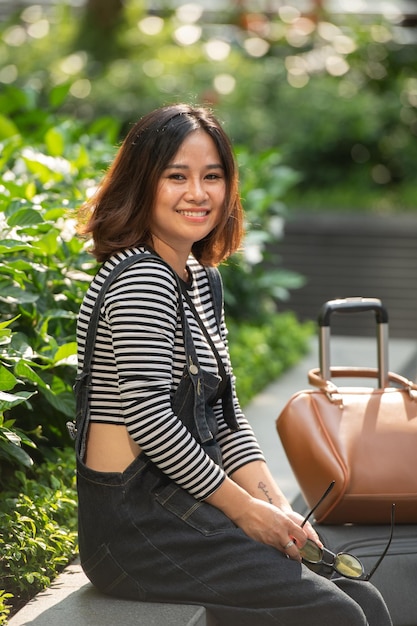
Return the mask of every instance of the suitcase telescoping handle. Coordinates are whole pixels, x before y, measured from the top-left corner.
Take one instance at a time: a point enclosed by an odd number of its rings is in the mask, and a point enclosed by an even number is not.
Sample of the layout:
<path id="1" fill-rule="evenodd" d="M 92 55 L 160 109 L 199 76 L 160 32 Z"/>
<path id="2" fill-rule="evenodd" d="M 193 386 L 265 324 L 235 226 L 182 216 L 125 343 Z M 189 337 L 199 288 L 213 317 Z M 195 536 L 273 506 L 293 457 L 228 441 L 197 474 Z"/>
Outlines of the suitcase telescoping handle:
<path id="1" fill-rule="evenodd" d="M 385 388 L 389 383 L 388 370 L 388 315 L 387 311 L 379 299 L 371 298 L 352 297 L 352 298 L 339 299 L 328 301 L 323 305 L 318 316 L 319 334 L 319 360 L 321 376 L 326 380 L 330 380 L 331 376 L 330 361 L 330 319 L 333 313 L 351 313 L 369 311 L 374 311 L 375 315 L 377 332 L 377 344 L 378 376 L 379 388 Z"/>

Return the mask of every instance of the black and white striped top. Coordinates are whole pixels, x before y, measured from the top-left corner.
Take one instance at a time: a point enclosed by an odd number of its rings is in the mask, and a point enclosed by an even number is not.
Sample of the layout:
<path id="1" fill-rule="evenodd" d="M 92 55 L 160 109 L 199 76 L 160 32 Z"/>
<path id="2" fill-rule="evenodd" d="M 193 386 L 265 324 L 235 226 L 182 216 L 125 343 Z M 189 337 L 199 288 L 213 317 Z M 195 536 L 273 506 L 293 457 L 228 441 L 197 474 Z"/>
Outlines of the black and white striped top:
<path id="1" fill-rule="evenodd" d="M 128 267 L 112 283 L 105 297 L 100 316 L 93 358 L 90 397 L 90 420 L 94 422 L 125 425 L 134 441 L 138 443 L 152 461 L 172 479 L 198 499 L 205 499 L 218 488 L 226 476 L 250 462 L 264 458 L 251 428 L 243 414 L 234 393 L 234 401 L 240 429 L 233 433 L 223 420 L 221 399 L 216 404 L 214 409 L 219 425 L 218 441 L 222 451 L 224 471 L 212 461 L 173 412 L 171 399 L 180 381 L 185 363 L 185 355 L 182 329 L 177 309 L 177 287 L 174 277 L 166 267 L 150 258 L 148 263 L 143 260 Z M 218 330 L 207 275 L 203 267 L 191 256 L 188 266 L 192 279 L 189 292 L 195 306 L 221 356 L 227 372 L 231 371 L 224 320 Z M 77 330 L 78 352 L 78 368 L 82 368 L 86 330 L 97 294 L 107 275 L 116 264 L 128 256 L 139 252 L 147 254 L 144 248 L 131 248 L 117 254 L 103 264 L 90 285 L 80 309 Z M 218 365 L 210 347 L 185 300 L 184 306 L 200 365 L 203 369 L 218 374 Z"/>

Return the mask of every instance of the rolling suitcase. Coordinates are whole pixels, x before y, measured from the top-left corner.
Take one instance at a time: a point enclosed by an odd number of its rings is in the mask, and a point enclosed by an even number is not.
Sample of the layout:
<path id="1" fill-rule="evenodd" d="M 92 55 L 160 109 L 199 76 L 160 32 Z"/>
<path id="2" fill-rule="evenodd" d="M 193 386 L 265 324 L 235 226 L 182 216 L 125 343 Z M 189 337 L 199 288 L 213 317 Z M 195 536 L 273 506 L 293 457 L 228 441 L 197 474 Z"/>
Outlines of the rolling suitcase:
<path id="1" fill-rule="evenodd" d="M 413 517 L 413 506 L 417 517 L 417 493 L 414 493 L 415 504 L 409 502 L 412 523 L 395 524 L 391 543 L 388 552 L 370 581 L 381 591 L 391 613 L 394 626 L 417 626 L 417 525 Z M 374 523 L 344 523 L 352 520 L 341 518 L 344 508 L 340 509 L 339 518 L 330 516 L 331 522 L 326 524 L 326 514 L 321 514 L 319 506 L 317 518 L 324 517 L 324 521 L 313 524 L 325 546 L 334 553 L 346 552 L 357 556 L 363 564 L 366 572 L 370 572 L 386 547 L 390 534 L 389 515 L 386 524 L 379 519 Z M 374 299 L 347 299 L 326 303 L 324 310 L 332 313 L 338 310 L 352 312 L 363 310 L 377 310 L 377 317 L 382 310 L 378 325 L 378 383 L 379 389 L 376 393 L 382 392 L 389 381 L 387 340 L 388 336 L 388 317 L 380 302 Z M 323 321 L 322 312 L 319 317 L 320 335 L 320 365 L 319 372 L 324 379 L 328 380 L 337 368 L 330 368 L 330 327 L 329 316 Z M 294 425 L 294 440 L 303 424 L 297 426 L 291 420 L 297 417 L 297 404 L 292 398 L 277 419 L 277 430 L 280 435 L 280 420 L 285 412 L 285 429 L 281 422 L 281 431 L 288 438 L 290 429 Z M 319 500 L 315 494 L 307 502 L 301 493 L 292 506 L 304 516 L 312 506 L 312 499 Z M 291 465 L 293 442 L 287 444 L 282 441 Z M 415 445 L 415 461 L 410 461 L 411 471 L 417 475 L 417 445 Z M 314 465 L 310 465 L 308 470 L 312 476 L 311 481 L 320 476 L 320 471 L 314 473 Z M 294 472 L 297 479 L 307 472 L 304 466 L 298 475 Z M 413 411 L 410 422 L 416 422 L 417 411 Z M 331 569 L 323 567 L 321 573 L 330 575 Z M 299 393 L 295 395 L 320 393 L 316 390 Z M 322 482 L 317 488 L 317 494 L 323 490 Z M 299 460 L 300 454 L 297 450 L 295 454 Z M 320 449 L 320 455 L 327 452 Z M 347 403 L 350 401 L 348 389 Z M 303 492 L 301 480 L 298 481 Z M 414 431 L 409 435 L 414 438 Z"/>

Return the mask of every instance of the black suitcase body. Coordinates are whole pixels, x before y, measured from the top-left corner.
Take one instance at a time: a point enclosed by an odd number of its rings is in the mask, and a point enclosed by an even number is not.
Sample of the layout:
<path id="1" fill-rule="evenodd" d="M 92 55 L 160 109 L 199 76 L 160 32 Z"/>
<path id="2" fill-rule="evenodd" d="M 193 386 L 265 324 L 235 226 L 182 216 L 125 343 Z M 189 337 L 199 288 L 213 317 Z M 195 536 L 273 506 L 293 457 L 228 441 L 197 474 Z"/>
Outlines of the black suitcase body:
<path id="1" fill-rule="evenodd" d="M 390 611 L 394 626 L 417 626 L 417 524 L 409 525 L 398 524 L 394 528 L 393 538 L 388 553 L 370 580 L 382 594 Z M 390 525 L 329 525 L 313 523 L 324 545 L 334 553 L 347 552 L 358 556 L 364 565 L 366 572 L 370 571 L 384 550 L 390 534 Z M 330 331 L 329 324 L 320 327 L 320 367 L 322 376 L 330 377 Z M 382 324 L 383 335 L 377 337 L 378 345 L 378 361 L 380 384 L 384 382 L 388 369 L 388 324 Z M 332 310 L 332 302 L 326 303 L 326 312 L 353 312 L 366 310 L 366 302 L 359 298 L 350 298 L 344 301 L 335 301 L 336 307 Z M 300 493 L 293 504 L 293 508 L 305 516 L 309 509 Z"/>
<path id="2" fill-rule="evenodd" d="M 417 525 L 399 525 L 394 528 L 394 535 L 388 553 L 370 580 L 383 595 L 391 614 L 394 626 L 417 626 Z M 390 530 L 389 526 L 375 526 L 353 525 L 340 526 L 315 524 L 315 527 L 324 545 L 334 552 L 347 552 L 358 556 L 364 565 L 366 572 L 371 570 L 386 546 Z"/>

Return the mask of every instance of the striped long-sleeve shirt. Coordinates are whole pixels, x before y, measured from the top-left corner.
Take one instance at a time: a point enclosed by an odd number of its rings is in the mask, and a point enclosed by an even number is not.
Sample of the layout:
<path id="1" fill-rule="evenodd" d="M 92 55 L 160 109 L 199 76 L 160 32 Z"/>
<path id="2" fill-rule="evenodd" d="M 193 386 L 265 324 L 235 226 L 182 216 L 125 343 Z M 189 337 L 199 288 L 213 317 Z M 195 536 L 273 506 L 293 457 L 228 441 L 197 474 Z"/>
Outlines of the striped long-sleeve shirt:
<path id="1" fill-rule="evenodd" d="M 222 451 L 224 470 L 214 463 L 174 413 L 170 402 L 181 378 L 185 364 L 183 335 L 178 309 L 178 294 L 175 278 L 166 267 L 151 258 L 148 262 L 143 260 L 128 267 L 112 283 L 105 297 L 100 316 L 93 356 L 90 396 L 90 421 L 126 426 L 130 435 L 154 463 L 172 479 L 198 499 L 205 499 L 220 486 L 225 477 L 250 462 L 264 458 L 251 428 L 241 410 L 234 391 L 235 408 L 240 430 L 232 432 L 223 419 L 221 399 L 216 403 L 214 410 L 220 428 L 217 439 Z M 219 330 L 217 325 L 206 270 L 191 256 L 187 266 L 192 277 L 189 294 L 221 357 L 227 372 L 231 372 L 224 317 Z M 94 303 L 103 281 L 114 266 L 129 255 L 147 251 L 141 248 L 132 248 L 119 253 L 104 263 L 90 285 L 80 309 L 77 330 L 78 352 L 78 368 L 82 368 L 86 330 Z M 218 375 L 217 360 L 185 300 L 184 306 L 201 368 Z"/>

